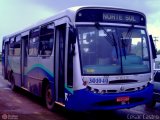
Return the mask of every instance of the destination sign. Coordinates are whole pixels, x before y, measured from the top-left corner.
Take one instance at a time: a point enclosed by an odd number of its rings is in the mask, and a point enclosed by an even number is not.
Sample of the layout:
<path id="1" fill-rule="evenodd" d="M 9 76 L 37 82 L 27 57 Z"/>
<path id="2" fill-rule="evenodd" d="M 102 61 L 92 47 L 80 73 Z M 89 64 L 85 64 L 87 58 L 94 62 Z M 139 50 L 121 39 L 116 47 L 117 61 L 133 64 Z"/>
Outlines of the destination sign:
<path id="1" fill-rule="evenodd" d="M 129 11 L 124 11 L 112 10 L 96 9 L 83 9 L 79 11 L 76 16 L 76 22 L 102 22 L 117 23 L 132 24 L 137 25 L 141 25 L 145 26 L 146 25 L 146 21 L 145 16 L 140 13 L 137 13 Z"/>
<path id="2" fill-rule="evenodd" d="M 134 23 L 139 22 L 139 19 L 135 18 L 137 17 L 133 15 L 125 15 L 119 14 L 107 13 L 103 13 L 103 21 L 116 21 L 129 22 L 136 22 Z"/>

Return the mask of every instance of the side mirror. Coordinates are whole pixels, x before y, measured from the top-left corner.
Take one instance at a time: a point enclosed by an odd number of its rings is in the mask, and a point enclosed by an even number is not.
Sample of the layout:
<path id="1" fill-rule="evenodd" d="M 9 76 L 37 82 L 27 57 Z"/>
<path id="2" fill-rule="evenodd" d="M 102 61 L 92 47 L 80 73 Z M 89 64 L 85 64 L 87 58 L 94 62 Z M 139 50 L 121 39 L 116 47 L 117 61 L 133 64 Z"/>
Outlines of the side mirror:
<path id="1" fill-rule="evenodd" d="M 157 51 L 154 44 L 152 35 L 149 35 L 149 37 L 151 45 L 152 55 L 153 59 L 157 58 Z"/>

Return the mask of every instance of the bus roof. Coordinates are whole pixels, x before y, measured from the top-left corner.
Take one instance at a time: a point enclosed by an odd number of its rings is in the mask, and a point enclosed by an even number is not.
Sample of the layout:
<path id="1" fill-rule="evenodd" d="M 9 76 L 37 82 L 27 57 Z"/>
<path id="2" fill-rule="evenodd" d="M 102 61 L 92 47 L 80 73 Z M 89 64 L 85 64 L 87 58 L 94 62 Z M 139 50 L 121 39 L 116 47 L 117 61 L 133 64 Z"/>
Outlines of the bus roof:
<path id="1" fill-rule="evenodd" d="M 112 10 L 127 11 L 137 13 L 138 13 L 144 16 L 145 18 L 145 14 L 144 14 L 141 12 L 133 10 L 120 8 L 115 7 L 103 6 L 74 6 L 76 7 L 72 7 L 62 11 L 53 16 L 50 17 L 46 19 L 43 19 L 36 23 L 26 28 L 21 30 L 9 35 L 3 37 L 3 39 L 5 39 L 9 37 L 15 36 L 19 34 L 29 30 L 35 28 L 39 26 L 47 23 L 50 22 L 57 20 L 61 18 L 68 17 L 71 22 L 75 22 L 75 16 L 78 11 L 82 9 L 88 8 L 97 9 L 108 9 Z"/>

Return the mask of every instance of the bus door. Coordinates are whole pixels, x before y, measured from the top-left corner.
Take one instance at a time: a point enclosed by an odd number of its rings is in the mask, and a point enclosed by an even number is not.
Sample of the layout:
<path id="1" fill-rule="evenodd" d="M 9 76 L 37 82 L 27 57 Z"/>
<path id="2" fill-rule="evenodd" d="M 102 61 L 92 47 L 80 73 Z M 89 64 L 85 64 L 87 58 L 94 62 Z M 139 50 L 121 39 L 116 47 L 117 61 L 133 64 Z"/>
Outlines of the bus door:
<path id="1" fill-rule="evenodd" d="M 55 78 L 56 94 L 56 101 L 62 102 L 63 104 L 64 100 L 64 85 L 65 81 L 64 83 L 65 79 L 65 49 L 66 33 L 66 24 L 62 24 L 64 25 L 60 25 L 56 27 L 56 49 L 55 54 L 56 52 L 55 57 Z"/>
<path id="2" fill-rule="evenodd" d="M 5 61 L 4 59 L 4 73 L 5 79 L 8 79 L 8 61 L 9 47 L 9 42 L 3 43 L 5 44 L 5 48 L 4 51 L 5 49 L 4 57 Z"/>
<path id="3" fill-rule="evenodd" d="M 29 34 L 28 36 L 29 32 L 28 32 L 24 34 L 23 35 L 21 38 L 22 39 L 21 46 L 21 86 L 27 88 L 27 79 L 25 75 L 27 67 L 27 57 L 28 53 L 27 55 L 28 47 L 28 40 Z"/>

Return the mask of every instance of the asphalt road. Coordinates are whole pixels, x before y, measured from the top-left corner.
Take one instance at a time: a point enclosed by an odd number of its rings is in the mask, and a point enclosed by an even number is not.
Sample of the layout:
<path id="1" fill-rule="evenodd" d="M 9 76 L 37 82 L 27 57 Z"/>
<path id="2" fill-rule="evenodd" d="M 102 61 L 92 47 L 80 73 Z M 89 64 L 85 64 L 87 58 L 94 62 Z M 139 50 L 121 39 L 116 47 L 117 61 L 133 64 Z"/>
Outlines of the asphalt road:
<path id="1" fill-rule="evenodd" d="M 48 111 L 42 103 L 40 99 L 40 98 L 37 97 L 23 90 L 19 89 L 15 90 L 17 91 L 12 91 L 10 88 L 10 83 L 9 85 L 8 81 L 4 80 L 0 71 L 0 120 L 160 120 L 160 103 L 157 103 L 154 109 L 147 108 L 143 105 L 135 107 L 135 108 L 119 110 L 111 111 L 98 111 L 81 113 L 73 112 L 66 111 L 64 108 L 59 107 L 58 106 L 56 111 Z M 0 69 L 1 71 L 1 67 L 0 65 Z"/>

